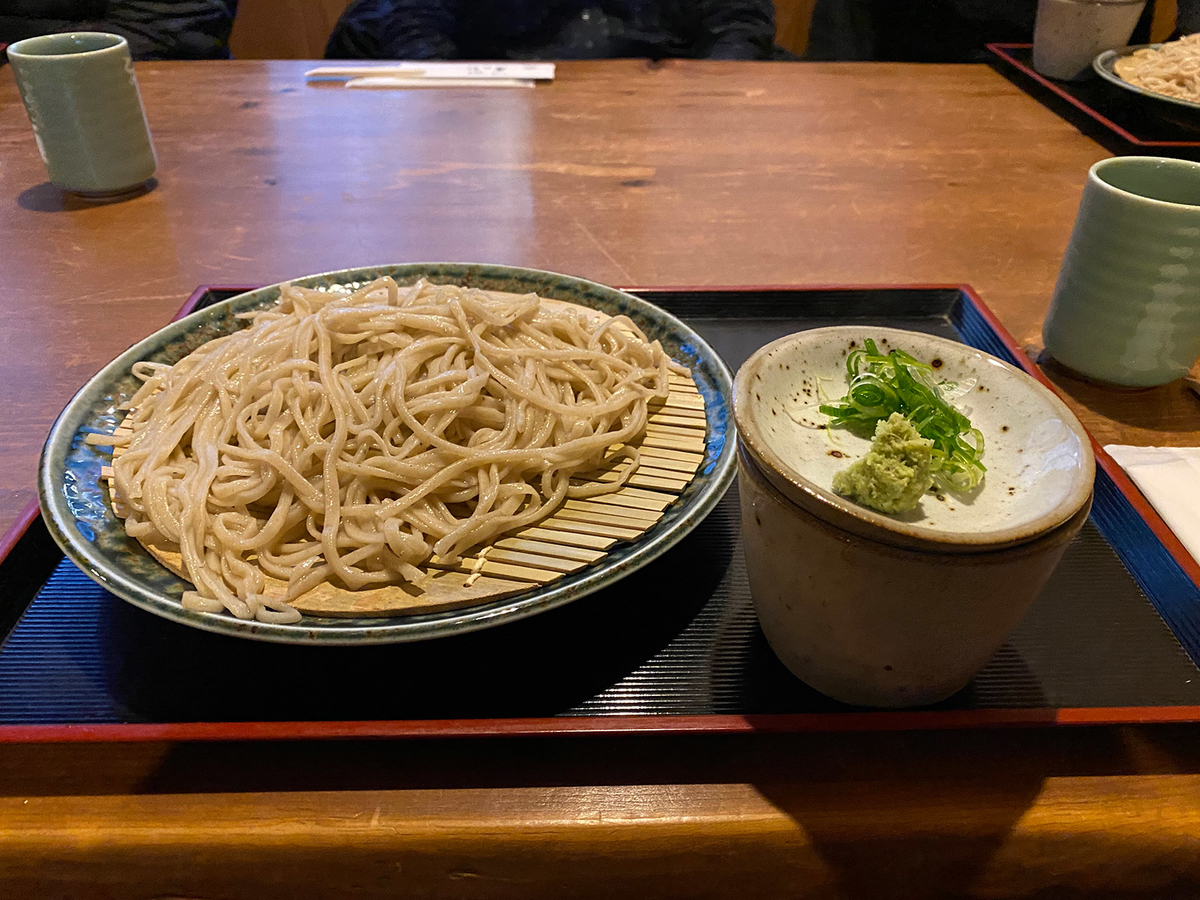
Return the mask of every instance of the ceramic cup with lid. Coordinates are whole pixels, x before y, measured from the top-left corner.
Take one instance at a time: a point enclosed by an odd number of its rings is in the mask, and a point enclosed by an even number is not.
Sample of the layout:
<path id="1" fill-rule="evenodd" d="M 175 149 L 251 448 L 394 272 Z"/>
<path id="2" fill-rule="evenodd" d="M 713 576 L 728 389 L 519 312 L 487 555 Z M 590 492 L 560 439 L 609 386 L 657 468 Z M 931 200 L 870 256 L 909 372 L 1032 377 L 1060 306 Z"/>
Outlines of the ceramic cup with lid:
<path id="1" fill-rule="evenodd" d="M 744 547 L 754 605 L 767 639 L 786 666 L 810 686 L 846 703 L 894 708 L 935 702 L 961 689 L 999 648 L 1030 607 L 1088 515 L 1095 461 L 1086 432 L 1058 397 L 1030 376 L 993 357 L 950 340 L 887 328 L 841 326 L 798 333 L 763 347 L 738 371 L 735 388 Z M 819 403 L 845 393 L 845 356 L 869 337 L 885 352 L 898 347 L 929 363 L 961 394 L 953 401 L 984 434 L 987 472 L 983 485 L 966 495 L 931 490 L 914 511 L 892 516 L 868 509 L 832 492 L 832 474 L 866 452 L 871 439 L 828 425 Z"/>

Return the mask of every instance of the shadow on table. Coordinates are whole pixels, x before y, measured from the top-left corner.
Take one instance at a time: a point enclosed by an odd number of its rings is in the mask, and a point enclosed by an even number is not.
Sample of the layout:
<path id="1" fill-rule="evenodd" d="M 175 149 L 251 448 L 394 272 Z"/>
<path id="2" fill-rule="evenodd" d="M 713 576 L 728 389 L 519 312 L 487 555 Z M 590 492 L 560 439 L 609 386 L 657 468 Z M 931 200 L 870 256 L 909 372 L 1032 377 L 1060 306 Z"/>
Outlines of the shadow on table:
<path id="1" fill-rule="evenodd" d="M 886 784 L 831 784 L 827 788 L 770 786 L 763 795 L 797 824 L 822 859 L 837 887 L 836 895 L 847 900 L 903 900 L 915 898 L 968 896 L 1015 824 L 1034 803 L 1041 788 L 1041 780 L 1006 777 L 989 786 L 988 796 L 915 781 L 902 786 Z M 947 821 L 961 816 L 960 834 Z"/>
<path id="2" fill-rule="evenodd" d="M 29 211 L 48 213 L 74 211 L 125 202 L 148 194 L 157 187 L 157 179 L 153 178 L 132 191 L 111 197 L 90 198 L 77 195 L 63 190 L 50 182 L 46 182 L 24 190 L 18 195 L 17 202 L 20 207 Z"/>
<path id="3" fill-rule="evenodd" d="M 455 719 L 548 717 L 565 713 L 620 681 L 664 647 L 695 617 L 729 567 L 728 542 L 706 540 L 693 533 L 657 560 L 606 589 L 531 618 L 460 636 L 393 645 L 340 647 L 280 645 L 217 635 L 169 622 L 124 603 L 109 603 L 102 628 L 110 635 L 109 687 L 132 721 L 176 722 Z"/>
<path id="4" fill-rule="evenodd" d="M 1181 379 L 1159 387 L 1143 388 L 1124 388 L 1099 384 L 1074 373 L 1043 352 L 1036 359 L 1046 376 L 1058 390 L 1067 395 L 1077 403 L 1099 415 L 1127 426 L 1165 434 L 1196 431 L 1200 418 L 1200 397 Z"/>
<path id="5" fill-rule="evenodd" d="M 1099 384 L 1080 377 L 1050 359 L 1044 366 L 1045 374 L 1059 389 L 1090 409 L 1126 425 L 1160 431 L 1195 431 L 1195 421 L 1200 418 L 1200 399 L 1183 379 L 1159 387 L 1126 389 Z M 1180 421 L 1180 416 L 1188 416 L 1190 420 Z"/>
<path id="6" fill-rule="evenodd" d="M 541 738 L 228 742 L 210 743 L 0 745 L 0 796 L 387 790 L 437 790 L 746 783 L 794 820 L 830 863 L 844 878 L 850 900 L 866 897 L 874 861 L 848 848 L 852 832 L 866 834 L 875 853 L 902 877 L 912 874 L 918 862 L 906 862 L 902 855 L 922 846 L 956 862 L 950 874 L 970 871 L 1032 802 L 1046 778 L 1200 773 L 1200 748 L 1192 725 L 1160 725 L 1143 727 L 827 734 L 557 736 Z M 930 837 L 935 831 L 920 824 L 979 808 L 971 830 L 964 819 L 961 841 Z M 913 841 L 903 849 L 884 836 L 898 815 L 911 822 Z M 847 814 L 843 796 L 856 800 Z"/>
<path id="7" fill-rule="evenodd" d="M 1124 739 L 1117 729 L 1090 729 L 1073 732 L 941 733 L 859 736 L 853 745 L 843 739 L 837 753 L 817 762 L 808 757 L 791 780 L 756 779 L 755 786 L 763 797 L 790 818 L 821 858 L 836 886 L 835 894 L 847 900 L 905 900 L 911 898 L 975 896 L 996 853 L 1008 842 L 1011 831 L 1037 800 L 1048 777 L 1114 774 L 1130 764 Z"/>

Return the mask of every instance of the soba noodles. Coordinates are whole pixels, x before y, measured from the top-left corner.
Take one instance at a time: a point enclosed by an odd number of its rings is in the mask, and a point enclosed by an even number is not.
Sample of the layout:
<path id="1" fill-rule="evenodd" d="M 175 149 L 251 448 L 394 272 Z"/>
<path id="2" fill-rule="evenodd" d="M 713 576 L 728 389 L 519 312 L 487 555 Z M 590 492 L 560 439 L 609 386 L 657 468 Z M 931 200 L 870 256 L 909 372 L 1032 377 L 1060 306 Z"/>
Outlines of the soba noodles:
<path id="1" fill-rule="evenodd" d="M 1115 73 L 1128 83 L 1152 92 L 1190 101 L 1200 103 L 1200 32 L 1165 44 L 1158 49 L 1143 48 L 1126 57 L 1117 60 L 1114 66 Z"/>
<path id="2" fill-rule="evenodd" d="M 434 555 L 447 562 L 511 529 L 537 522 L 567 499 L 620 489 L 637 464 L 636 450 L 617 483 L 572 485 L 570 476 L 601 464 L 607 448 L 633 440 L 645 430 L 650 399 L 667 397 L 669 369 L 680 369 L 625 317 L 604 318 L 567 305 L 424 282 L 402 288 L 386 277 L 350 294 L 285 287 L 278 305 L 253 315 L 250 327 L 207 343 L 172 366 L 142 362 L 133 371 L 145 383 L 130 402 L 132 435 L 113 463 L 116 497 L 127 509 L 126 530 L 141 542 L 178 544 L 184 571 L 196 589 L 183 597 L 184 607 L 270 622 L 295 622 L 300 614 L 287 603 L 325 580 L 352 589 L 415 580 L 424 574 L 416 566 Z M 262 595 L 266 576 L 288 583 L 282 599 Z"/>

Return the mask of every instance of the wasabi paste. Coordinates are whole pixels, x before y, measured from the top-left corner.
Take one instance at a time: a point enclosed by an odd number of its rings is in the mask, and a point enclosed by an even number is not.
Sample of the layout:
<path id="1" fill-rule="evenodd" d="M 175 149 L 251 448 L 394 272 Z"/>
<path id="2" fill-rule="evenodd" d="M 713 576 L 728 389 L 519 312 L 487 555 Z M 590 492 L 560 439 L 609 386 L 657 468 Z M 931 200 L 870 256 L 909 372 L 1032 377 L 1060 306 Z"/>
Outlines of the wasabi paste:
<path id="1" fill-rule="evenodd" d="M 848 425 L 863 429 L 876 428 L 893 413 L 901 413 L 921 437 L 932 441 L 933 477 L 939 488 L 957 492 L 972 491 L 982 483 L 986 470 L 982 460 L 985 442 L 982 433 L 970 423 L 969 418 L 946 401 L 934 376 L 934 367 L 897 348 L 884 356 L 872 339 L 867 338 L 862 348 L 854 349 L 847 355 L 846 372 L 849 385 L 847 395 L 833 404 L 821 404 L 818 409 L 830 417 L 830 426 Z"/>
<path id="2" fill-rule="evenodd" d="M 888 418 L 877 423 L 873 442 L 867 454 L 835 474 L 832 483 L 834 491 L 863 505 L 885 513 L 897 513 L 913 509 L 933 483 L 933 441 L 923 438 L 910 421 L 899 412 L 893 412 Z"/>

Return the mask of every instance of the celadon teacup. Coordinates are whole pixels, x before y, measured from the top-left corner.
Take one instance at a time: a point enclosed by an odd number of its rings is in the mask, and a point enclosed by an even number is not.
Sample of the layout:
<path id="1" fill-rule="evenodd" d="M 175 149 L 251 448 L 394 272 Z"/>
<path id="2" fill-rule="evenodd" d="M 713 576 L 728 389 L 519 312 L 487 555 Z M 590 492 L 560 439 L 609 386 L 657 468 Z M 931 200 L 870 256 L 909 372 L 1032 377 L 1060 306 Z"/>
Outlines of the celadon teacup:
<path id="1" fill-rule="evenodd" d="M 113 196 L 138 189 L 156 173 L 156 159 L 126 39 L 118 35 L 96 32 L 75 32 L 34 37 L 8 45 L 7 54 L 51 182 L 64 190 L 88 196 Z"/>
<path id="2" fill-rule="evenodd" d="M 1091 167 L 1042 333 L 1047 351 L 1055 360 L 1084 377 L 1103 383 L 1131 388 L 1163 385 L 1186 374 L 1200 355 L 1200 163 L 1176 159 L 1134 156 L 1105 159 Z"/>

